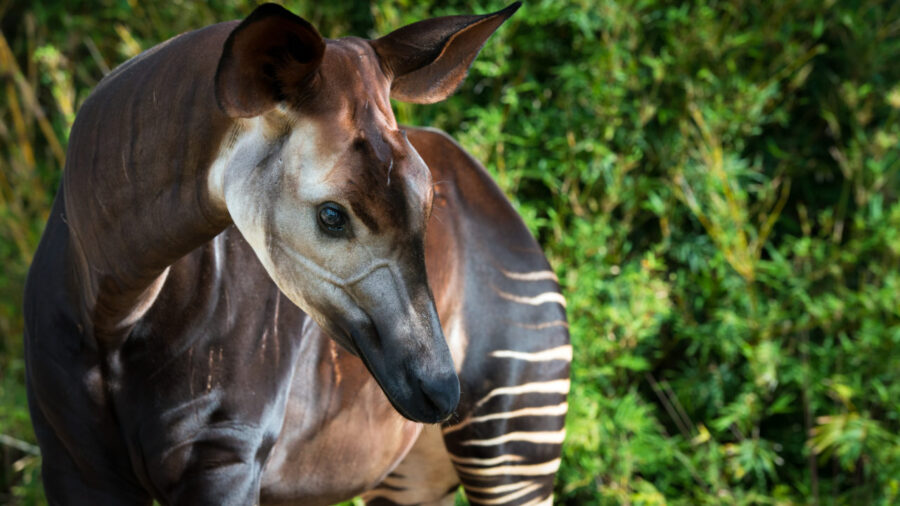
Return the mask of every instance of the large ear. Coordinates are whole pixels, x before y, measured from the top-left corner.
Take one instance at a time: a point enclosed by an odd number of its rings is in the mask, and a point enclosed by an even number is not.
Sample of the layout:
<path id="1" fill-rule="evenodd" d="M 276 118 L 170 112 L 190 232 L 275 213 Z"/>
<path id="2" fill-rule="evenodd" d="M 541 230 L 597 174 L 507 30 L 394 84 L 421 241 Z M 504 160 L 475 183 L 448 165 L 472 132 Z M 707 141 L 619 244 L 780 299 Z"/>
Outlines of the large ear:
<path id="1" fill-rule="evenodd" d="M 309 23 L 278 5 L 264 4 L 257 8 L 232 31 L 224 45 L 215 78 L 215 95 L 220 108 L 231 117 L 252 117 L 268 111 L 278 103 L 297 93 L 302 93 L 321 63 L 325 48 L 325 43 L 318 31 Z"/>
<path id="2" fill-rule="evenodd" d="M 371 42 L 381 61 L 382 67 L 392 80 L 391 97 L 402 101 L 416 103 L 432 103 L 445 99 L 455 91 L 463 80 L 472 62 L 492 33 L 521 6 L 519 1 L 502 10 L 491 14 L 476 16 L 452 16 L 429 19 L 406 26 Z"/>

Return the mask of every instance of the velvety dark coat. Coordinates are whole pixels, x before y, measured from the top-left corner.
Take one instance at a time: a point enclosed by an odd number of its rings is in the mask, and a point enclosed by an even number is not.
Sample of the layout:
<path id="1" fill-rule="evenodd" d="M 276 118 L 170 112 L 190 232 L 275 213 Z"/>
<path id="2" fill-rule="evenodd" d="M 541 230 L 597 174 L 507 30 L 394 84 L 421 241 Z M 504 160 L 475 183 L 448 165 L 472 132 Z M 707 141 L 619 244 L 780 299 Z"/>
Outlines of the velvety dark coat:
<path id="1" fill-rule="evenodd" d="M 225 42 L 238 24 L 219 24 L 178 37 L 127 62 L 105 78 L 80 110 L 71 135 L 65 176 L 30 271 L 25 296 L 27 382 L 32 419 L 42 451 L 44 484 L 51 504 L 212 504 L 328 504 L 373 489 L 366 497 L 372 502 L 407 503 L 446 499 L 461 482 L 473 503 L 493 499 L 505 504 L 548 501 L 559 456 L 568 382 L 567 327 L 558 285 L 537 243 L 486 171 L 444 133 L 408 128 L 408 140 L 429 168 L 434 184 L 433 206 L 423 240 L 428 282 L 459 375 L 460 401 L 441 438 L 437 425 L 424 426 L 400 416 L 361 360 L 334 342 L 319 326 L 281 293 L 238 230 L 210 198 L 205 187 L 210 166 L 236 121 L 216 93 L 214 79 Z M 410 480 L 405 469 L 436 470 L 443 478 Z M 541 356 L 542 351 L 563 349 L 562 355 Z M 551 417 L 542 406 L 559 406 Z M 533 384 L 520 392 L 502 389 Z M 480 21 L 468 20 L 453 33 Z M 515 436 L 521 432 L 534 432 L 535 438 Z M 328 45 L 359 43 L 327 40 Z"/>

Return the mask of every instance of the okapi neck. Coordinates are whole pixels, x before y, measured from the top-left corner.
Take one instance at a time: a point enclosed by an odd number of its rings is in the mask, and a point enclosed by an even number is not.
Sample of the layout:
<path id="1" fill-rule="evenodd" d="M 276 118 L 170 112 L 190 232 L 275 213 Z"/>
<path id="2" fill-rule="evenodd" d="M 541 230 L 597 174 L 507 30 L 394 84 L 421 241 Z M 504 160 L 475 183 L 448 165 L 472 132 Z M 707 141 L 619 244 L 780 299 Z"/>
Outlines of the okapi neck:
<path id="1" fill-rule="evenodd" d="M 229 217 L 210 201 L 206 181 L 209 167 L 232 121 L 216 106 L 213 88 L 215 68 L 222 45 L 232 26 L 221 24 L 175 38 L 128 61 L 107 76 L 83 105 L 72 128 L 63 185 L 66 218 L 70 231 L 70 256 L 81 301 L 84 325 L 92 331 L 101 346 L 126 336 L 132 325 L 152 303 L 164 283 L 168 266 L 215 236 L 231 223 Z"/>

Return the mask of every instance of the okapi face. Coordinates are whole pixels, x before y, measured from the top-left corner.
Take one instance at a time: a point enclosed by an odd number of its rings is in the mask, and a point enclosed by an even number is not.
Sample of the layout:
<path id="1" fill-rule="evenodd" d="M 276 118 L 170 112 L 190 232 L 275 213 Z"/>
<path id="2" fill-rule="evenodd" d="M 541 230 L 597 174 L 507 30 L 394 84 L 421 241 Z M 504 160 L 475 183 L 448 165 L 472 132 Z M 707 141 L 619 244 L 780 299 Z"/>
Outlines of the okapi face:
<path id="1" fill-rule="evenodd" d="M 424 254 L 424 235 L 433 196 L 430 172 L 397 125 L 389 98 L 421 103 L 440 101 L 454 91 L 489 35 L 518 8 L 517 4 L 492 15 L 437 18 L 410 25 L 374 41 L 352 38 L 324 41 L 312 26 L 277 5 L 261 5 L 232 32 L 224 46 L 216 77 L 216 97 L 220 107 L 235 120 L 233 131 L 210 170 L 210 193 L 228 212 L 280 289 L 348 350 L 359 355 L 400 414 L 417 421 L 433 423 L 449 418 L 459 400 L 459 384 L 427 281 Z"/>

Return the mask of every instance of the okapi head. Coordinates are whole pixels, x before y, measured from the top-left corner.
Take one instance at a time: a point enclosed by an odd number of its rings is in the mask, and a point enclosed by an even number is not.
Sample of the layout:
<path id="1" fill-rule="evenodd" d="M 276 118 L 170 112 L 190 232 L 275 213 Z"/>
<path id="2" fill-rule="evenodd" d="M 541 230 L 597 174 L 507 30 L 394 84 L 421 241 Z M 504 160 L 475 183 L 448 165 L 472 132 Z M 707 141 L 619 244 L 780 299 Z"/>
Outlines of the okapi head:
<path id="1" fill-rule="evenodd" d="M 226 210 L 282 292 L 305 311 L 337 341 L 362 359 L 396 409 L 411 420 L 434 423 L 448 418 L 459 401 L 459 383 L 427 281 L 423 238 L 433 199 L 431 173 L 398 126 L 389 99 L 426 104 L 442 100 L 456 90 L 486 39 L 519 7 L 518 2 L 495 14 L 436 18 L 412 24 L 373 41 L 353 37 L 325 41 L 311 24 L 276 5 L 262 5 L 232 31 L 225 44 L 215 78 L 216 100 L 223 111 L 234 120 L 233 130 L 210 171 L 209 186 L 215 201 Z"/>

